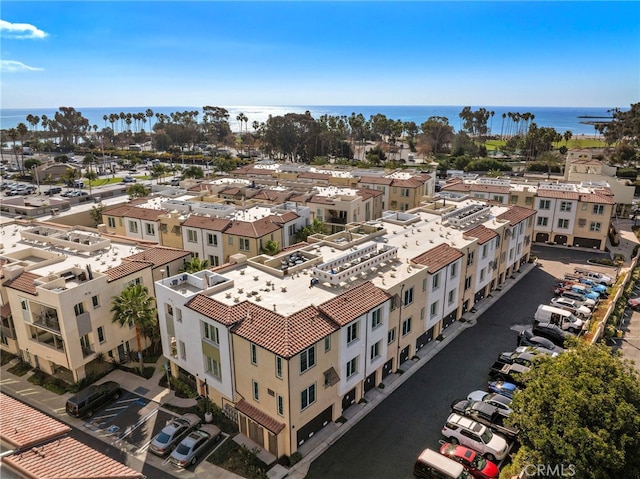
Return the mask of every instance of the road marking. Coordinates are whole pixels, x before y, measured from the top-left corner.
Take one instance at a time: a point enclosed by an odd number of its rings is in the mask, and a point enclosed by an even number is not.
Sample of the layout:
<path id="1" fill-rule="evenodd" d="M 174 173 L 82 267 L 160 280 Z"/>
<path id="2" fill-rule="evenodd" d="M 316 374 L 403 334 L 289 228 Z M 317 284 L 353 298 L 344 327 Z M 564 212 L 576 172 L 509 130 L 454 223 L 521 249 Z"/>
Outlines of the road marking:
<path id="1" fill-rule="evenodd" d="M 28 388 L 30 389 L 18 390 L 15 392 L 18 394 L 22 394 L 29 393 L 35 390 L 32 388 Z"/>
<path id="2" fill-rule="evenodd" d="M 19 382 L 16 380 L 11 378 L 9 379 L 0 380 L 0 384 L 13 384 Z"/>
<path id="3" fill-rule="evenodd" d="M 156 408 L 145 416 L 138 420 L 134 425 L 128 426 L 121 436 L 119 436 L 118 440 L 122 440 L 151 418 L 158 413 L 159 408 Z"/>
<path id="4" fill-rule="evenodd" d="M 24 390 L 27 392 L 19 393 L 23 396 L 27 396 L 37 394 L 41 393 L 39 392 L 41 391 L 33 390 Z"/>
<path id="5" fill-rule="evenodd" d="M 129 405 L 124 405 L 126 406 L 113 407 L 109 408 L 105 408 L 105 411 L 114 411 L 118 410 L 125 409 L 129 408 Z"/>
<path id="6" fill-rule="evenodd" d="M 134 402 L 140 399 L 136 397 L 132 397 L 134 398 L 126 399 L 121 399 L 116 402 L 117 403 L 123 403 Z"/>

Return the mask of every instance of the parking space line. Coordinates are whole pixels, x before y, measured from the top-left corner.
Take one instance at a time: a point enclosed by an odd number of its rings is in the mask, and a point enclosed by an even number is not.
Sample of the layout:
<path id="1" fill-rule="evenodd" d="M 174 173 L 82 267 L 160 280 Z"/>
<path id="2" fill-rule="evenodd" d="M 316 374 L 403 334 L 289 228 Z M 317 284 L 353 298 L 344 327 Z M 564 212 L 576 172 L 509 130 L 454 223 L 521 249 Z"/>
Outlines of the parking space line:
<path id="1" fill-rule="evenodd" d="M 145 416 L 140 419 L 132 426 L 128 426 L 121 436 L 119 436 L 118 440 L 122 440 L 151 418 L 158 413 L 159 408 L 156 408 Z"/>
<path id="2" fill-rule="evenodd" d="M 129 406 L 130 405 L 125 405 L 123 406 L 115 407 L 105 408 L 105 411 L 114 411 L 123 409 L 127 409 Z"/>
<path id="3" fill-rule="evenodd" d="M 134 402 L 139 400 L 139 398 L 134 396 L 135 397 L 133 397 L 129 399 L 121 399 L 115 402 L 117 403 L 115 404 L 119 403 L 123 403 Z"/>

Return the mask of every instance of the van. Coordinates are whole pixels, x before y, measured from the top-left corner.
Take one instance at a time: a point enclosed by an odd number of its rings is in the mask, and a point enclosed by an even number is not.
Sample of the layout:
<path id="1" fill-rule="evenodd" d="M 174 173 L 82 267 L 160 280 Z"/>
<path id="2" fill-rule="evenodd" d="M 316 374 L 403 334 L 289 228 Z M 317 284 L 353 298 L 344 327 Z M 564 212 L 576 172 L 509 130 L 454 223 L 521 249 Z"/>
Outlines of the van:
<path id="1" fill-rule="evenodd" d="M 415 463 L 413 473 L 415 477 L 430 479 L 471 479 L 470 475 L 461 464 L 430 449 L 425 449 L 419 456 Z"/>
<path id="2" fill-rule="evenodd" d="M 68 414 L 75 417 L 91 417 L 96 410 L 108 403 L 119 398 L 121 394 L 121 389 L 119 384 L 113 381 L 108 381 L 98 385 L 91 385 L 75 394 L 67 400 L 65 408 Z"/>
<path id="3" fill-rule="evenodd" d="M 73 184 L 74 189 L 75 188 L 78 188 L 83 189 L 85 186 L 83 181 L 79 180 L 75 180 Z"/>
<path id="4" fill-rule="evenodd" d="M 566 331 L 573 333 L 579 333 L 584 327 L 584 321 L 578 318 L 570 312 L 560 308 L 540 304 L 534 316 L 534 324 L 541 323 L 549 323 L 554 324 Z"/>

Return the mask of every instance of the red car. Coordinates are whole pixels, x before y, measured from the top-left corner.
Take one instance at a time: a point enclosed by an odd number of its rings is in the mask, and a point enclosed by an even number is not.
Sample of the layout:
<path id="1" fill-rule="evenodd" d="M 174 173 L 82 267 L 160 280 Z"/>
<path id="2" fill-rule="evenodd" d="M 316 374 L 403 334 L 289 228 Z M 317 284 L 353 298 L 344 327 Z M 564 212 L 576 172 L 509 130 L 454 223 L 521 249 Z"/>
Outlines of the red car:
<path id="1" fill-rule="evenodd" d="M 444 443 L 440 450 L 441 454 L 462 464 L 465 468 L 474 478 L 481 479 L 497 479 L 499 475 L 499 468 L 493 462 L 489 461 L 472 449 L 459 445 L 448 443 Z"/>

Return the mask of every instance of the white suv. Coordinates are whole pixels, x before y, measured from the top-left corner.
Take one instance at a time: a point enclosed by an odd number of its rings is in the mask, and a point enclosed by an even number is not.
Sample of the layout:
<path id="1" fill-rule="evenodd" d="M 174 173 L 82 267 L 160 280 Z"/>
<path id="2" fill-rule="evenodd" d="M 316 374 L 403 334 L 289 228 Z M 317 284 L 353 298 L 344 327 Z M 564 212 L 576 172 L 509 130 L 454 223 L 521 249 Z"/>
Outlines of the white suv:
<path id="1" fill-rule="evenodd" d="M 448 418 L 446 423 L 442 429 L 442 433 L 452 444 L 460 444 L 473 449 L 479 452 L 491 461 L 500 460 L 504 459 L 509 449 L 509 445 L 505 438 L 493 432 L 487 427 L 473 420 L 455 413 L 452 413 Z"/>

